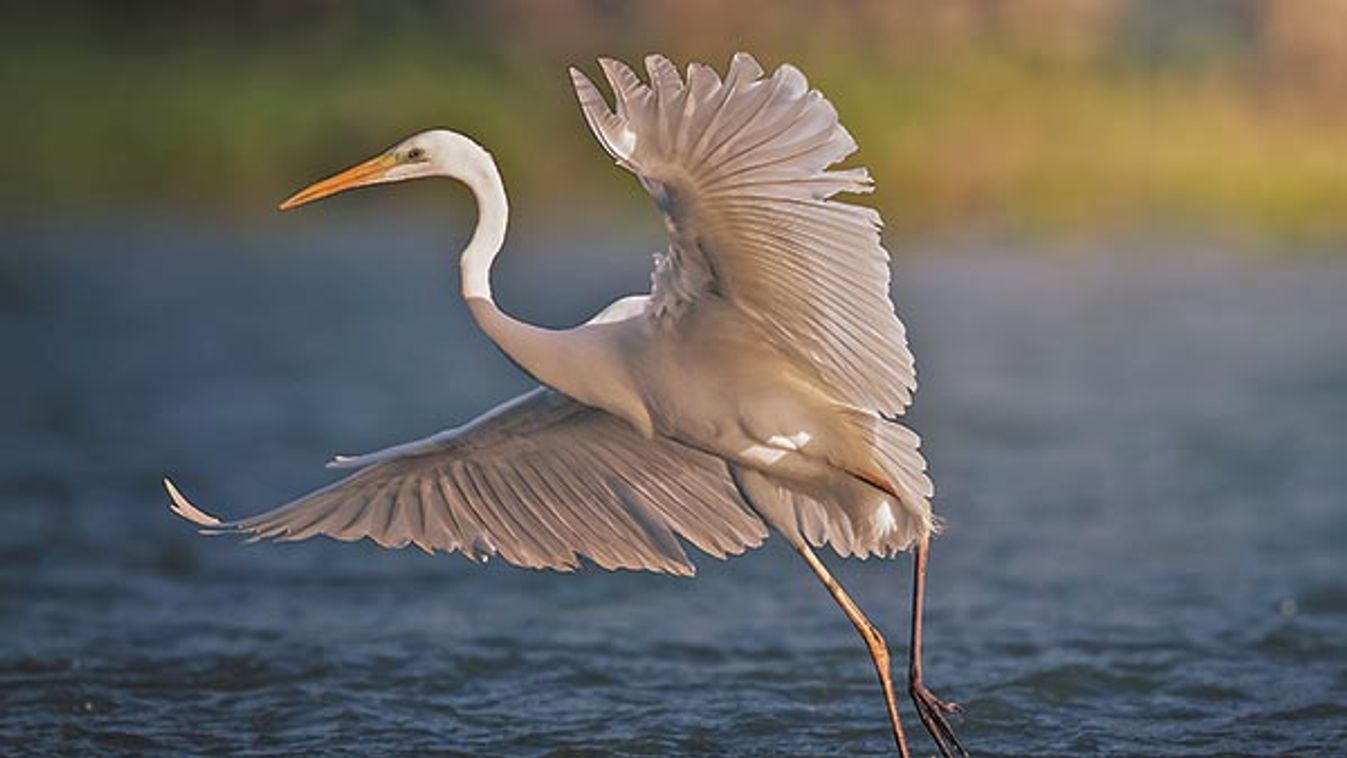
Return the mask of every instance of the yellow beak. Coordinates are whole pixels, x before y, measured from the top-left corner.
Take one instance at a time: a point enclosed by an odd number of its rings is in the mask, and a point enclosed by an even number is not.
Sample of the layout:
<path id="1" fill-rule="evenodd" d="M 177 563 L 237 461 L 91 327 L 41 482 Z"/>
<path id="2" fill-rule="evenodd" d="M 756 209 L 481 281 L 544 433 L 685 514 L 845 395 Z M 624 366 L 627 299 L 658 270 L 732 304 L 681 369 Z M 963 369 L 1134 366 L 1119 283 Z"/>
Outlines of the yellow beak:
<path id="1" fill-rule="evenodd" d="M 386 172 L 398 164 L 397 158 L 391 155 L 381 155 L 364 162 L 333 176 L 314 183 L 297 192 L 277 206 L 282 211 L 315 201 L 343 191 L 378 182 Z"/>

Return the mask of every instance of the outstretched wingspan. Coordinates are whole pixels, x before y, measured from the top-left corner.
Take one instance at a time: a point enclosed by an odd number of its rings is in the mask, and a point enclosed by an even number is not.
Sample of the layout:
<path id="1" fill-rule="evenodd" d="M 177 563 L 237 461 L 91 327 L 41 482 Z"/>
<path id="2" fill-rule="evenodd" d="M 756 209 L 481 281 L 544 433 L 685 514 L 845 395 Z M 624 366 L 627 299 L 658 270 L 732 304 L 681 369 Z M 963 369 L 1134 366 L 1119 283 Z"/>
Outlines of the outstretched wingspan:
<path id="1" fill-rule="evenodd" d="M 857 148 L 831 104 L 791 65 L 783 65 L 768 77 L 749 54 L 735 55 L 723 82 L 709 66 L 690 64 L 685 81 L 666 57 L 648 56 L 649 85 L 618 60 L 599 61 L 615 95 L 615 110 L 580 71 L 570 70 L 584 115 L 600 142 L 619 164 L 635 173 L 669 219 L 671 247 L 657 263 L 651 307 L 657 312 L 687 307 L 708 293 L 723 297 L 760 322 L 780 349 L 816 370 L 842 403 L 890 414 L 903 413 L 916 386 L 914 362 L 889 295 L 889 257 L 879 241 L 880 217 L 874 209 L 831 199 L 839 192 L 869 192 L 873 186 L 865 169 L 834 170 L 830 168 Z"/>
<path id="2" fill-rule="evenodd" d="M 695 572 L 675 535 L 720 559 L 758 545 L 768 536 L 763 522 L 739 500 L 722 462 L 671 442 L 641 437 L 624 422 L 542 386 L 500 406 L 464 426 L 369 455 L 334 459 L 332 467 L 360 469 L 350 476 L 277 509 L 237 521 L 223 522 L 195 507 L 166 479 L 175 512 L 212 534 L 241 533 L 261 539 L 300 540 L 321 534 L 347 541 L 368 537 L 386 548 L 414 544 L 427 551 L 461 552 L 475 560 L 497 554 L 511 563 L 531 568 L 576 569 L 580 555 L 607 569 L 640 569 L 684 575 Z"/>

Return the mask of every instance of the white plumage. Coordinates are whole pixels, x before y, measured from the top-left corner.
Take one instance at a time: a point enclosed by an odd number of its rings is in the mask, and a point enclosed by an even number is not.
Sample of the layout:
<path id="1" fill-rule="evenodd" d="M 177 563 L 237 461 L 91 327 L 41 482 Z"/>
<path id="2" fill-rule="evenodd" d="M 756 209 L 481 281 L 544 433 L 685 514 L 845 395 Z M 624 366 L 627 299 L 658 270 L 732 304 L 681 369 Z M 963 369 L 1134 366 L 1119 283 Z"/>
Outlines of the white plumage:
<path id="1" fill-rule="evenodd" d="M 711 288 L 759 321 L 778 347 L 814 367 L 841 402 L 898 415 L 909 405 L 916 383 L 913 359 L 889 296 L 889 256 L 880 243 L 881 218 L 873 209 L 831 200 L 838 192 L 867 193 L 873 188 L 866 169 L 833 170 L 829 167 L 856 151 L 856 143 L 838 119 L 835 109 L 793 66 L 784 65 L 768 78 L 752 57 L 741 53 L 734 57 L 723 82 L 708 65 L 690 64 L 685 83 L 668 59 L 653 54 L 646 60 L 651 82 L 648 86 L 621 62 L 605 59 L 600 63 L 616 95 L 615 113 L 581 71 L 571 71 L 584 115 L 597 137 L 618 163 L 636 174 L 670 221 L 671 247 L 653 279 L 653 308 L 670 308 Z"/>
<path id="2" fill-rule="evenodd" d="M 457 178 L 471 189 L 479 205 L 478 225 L 460 260 L 463 296 L 478 324 L 510 358 L 544 385 L 457 428 L 368 455 L 336 458 L 331 465 L 355 472 L 282 508 L 226 523 L 195 507 L 166 479 L 175 512 L 212 534 L 241 533 L 260 539 L 299 540 L 318 535 L 451 552 L 482 560 L 494 555 L 521 566 L 573 571 L 585 557 L 602 567 L 693 573 L 680 539 L 720 559 L 763 543 L 770 525 L 790 541 L 848 615 L 872 653 L 900 753 L 908 755 L 883 639 L 810 548 L 828 543 L 842 556 L 890 555 L 914 547 L 917 564 L 909 690 L 924 724 L 945 756 L 963 751 L 943 715 L 949 709 L 920 682 L 921 612 L 928 541 L 938 525 L 929 505 L 933 490 L 916 434 L 895 420 L 910 404 L 916 383 L 913 359 L 889 295 L 889 256 L 880 243 L 880 217 L 873 209 L 838 200 L 836 194 L 870 192 L 871 181 L 864 168 L 833 168 L 857 148 L 831 104 L 791 65 L 767 75 L 747 54 L 737 54 L 723 80 L 709 66 L 691 64 L 685 77 L 663 56 L 647 57 L 648 83 L 618 61 L 600 61 L 615 98 L 612 107 L 586 76 L 570 71 L 584 116 L 604 149 L 639 180 L 665 216 L 670 238 L 667 250 L 656 255 L 651 294 L 618 299 L 586 323 L 567 330 L 543 329 L 511 318 L 491 299 L 490 268 L 505 239 L 509 206 L 495 162 L 475 141 L 446 129 L 420 133 L 346 172 L 309 186 L 281 205 L 289 208 L 353 187 L 433 176 Z"/>

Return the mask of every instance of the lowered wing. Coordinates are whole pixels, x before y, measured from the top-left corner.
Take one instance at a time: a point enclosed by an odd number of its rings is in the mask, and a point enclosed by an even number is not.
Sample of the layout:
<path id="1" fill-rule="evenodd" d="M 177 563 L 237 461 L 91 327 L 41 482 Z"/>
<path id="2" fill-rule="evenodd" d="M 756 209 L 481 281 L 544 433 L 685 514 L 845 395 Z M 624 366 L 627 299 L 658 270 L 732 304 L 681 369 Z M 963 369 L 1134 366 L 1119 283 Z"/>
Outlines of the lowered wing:
<path id="1" fill-rule="evenodd" d="M 500 406 L 464 426 L 369 455 L 333 460 L 332 467 L 359 469 L 346 478 L 272 511 L 225 523 L 193 506 L 169 480 L 165 480 L 175 512 L 212 534 L 239 533 L 260 539 L 299 540 L 322 534 L 348 542 L 366 537 L 387 548 L 414 544 L 427 551 L 461 552 L 473 560 L 498 555 L 516 566 L 574 571 L 581 555 L 606 569 L 639 569 L 685 575 L 695 572 L 676 536 L 720 559 L 758 545 L 768 536 L 764 524 L 740 500 L 721 461 L 668 441 L 644 438 L 623 421 L 542 386 Z"/>

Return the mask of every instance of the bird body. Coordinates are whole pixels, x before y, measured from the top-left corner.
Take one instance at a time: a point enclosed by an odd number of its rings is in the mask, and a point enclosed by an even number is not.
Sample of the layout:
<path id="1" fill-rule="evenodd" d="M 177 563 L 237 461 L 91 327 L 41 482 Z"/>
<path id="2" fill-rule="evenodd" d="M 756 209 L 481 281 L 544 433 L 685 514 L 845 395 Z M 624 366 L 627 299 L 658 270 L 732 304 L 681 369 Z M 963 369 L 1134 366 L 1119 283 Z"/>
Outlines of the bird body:
<path id="1" fill-rule="evenodd" d="M 571 71 L 583 114 L 600 143 L 619 165 L 633 172 L 663 213 L 670 238 L 668 249 L 656 254 L 651 293 L 620 298 L 581 325 L 557 331 L 524 323 L 499 308 L 492 296 L 490 269 L 505 240 L 509 210 L 504 184 L 488 151 L 464 135 L 439 128 L 416 135 L 360 165 L 303 189 L 280 206 L 291 208 L 353 187 L 438 176 L 466 183 L 478 204 L 478 224 L 460 259 L 462 295 L 478 325 L 509 358 L 543 385 L 457 428 L 368 455 L 336 458 L 330 465 L 355 471 L 342 480 L 260 516 L 225 523 L 196 508 L 166 479 L 174 510 L 207 531 L 292 541 L 317 535 L 452 552 L 483 559 L 495 554 L 524 567 L 573 570 L 583 555 L 602 567 L 693 573 L 679 538 L 718 558 L 761 545 L 770 526 L 786 538 L 819 577 L 865 639 L 879 675 L 899 751 L 907 756 L 884 640 L 811 550 L 826 543 L 842 556 L 888 556 L 914 548 L 917 563 L 910 692 L 941 753 L 962 750 L 942 714 L 949 708 L 926 690 L 920 678 L 920 613 L 927 544 L 937 525 L 929 503 L 933 492 L 917 435 L 898 421 L 916 389 L 914 363 L 888 292 L 888 256 L 880 244 L 878 213 L 833 197 L 871 189 L 865 169 L 831 169 L 857 147 L 831 105 L 788 64 L 768 77 L 750 56 L 738 54 L 723 79 L 707 66 L 691 64 L 685 78 L 661 55 L 647 58 L 648 85 L 621 62 L 600 60 L 615 97 L 612 109 L 583 73 Z"/>

